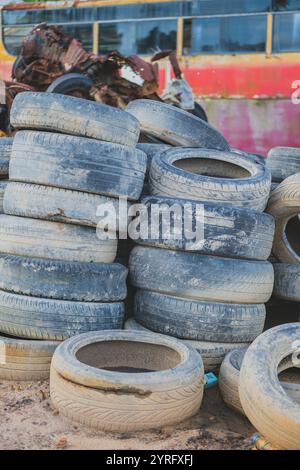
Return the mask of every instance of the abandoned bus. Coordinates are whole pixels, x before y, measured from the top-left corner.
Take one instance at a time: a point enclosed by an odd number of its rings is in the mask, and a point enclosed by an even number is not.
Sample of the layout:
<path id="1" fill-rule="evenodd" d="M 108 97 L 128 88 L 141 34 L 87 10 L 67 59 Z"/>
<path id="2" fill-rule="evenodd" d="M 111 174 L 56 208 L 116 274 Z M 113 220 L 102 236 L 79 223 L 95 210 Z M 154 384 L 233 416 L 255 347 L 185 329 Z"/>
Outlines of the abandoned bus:
<path id="1" fill-rule="evenodd" d="M 272 147 L 278 145 L 300 146 L 299 124 L 300 120 L 300 56 L 300 0 L 163 0 L 114 0 L 70 1 L 63 2 L 28 3 L 5 6 L 1 12 L 0 78 L 9 79 L 12 65 L 21 48 L 22 39 L 36 24 L 44 22 L 56 25 L 62 25 L 69 34 L 81 40 L 85 48 L 97 54 L 118 50 L 125 55 L 138 54 L 146 57 L 162 49 L 176 49 L 185 77 L 192 87 L 197 100 L 201 101 L 207 112 L 209 119 L 225 136 L 233 147 L 264 154 Z M 166 72 L 162 63 L 160 74 L 161 88 L 165 85 Z"/>

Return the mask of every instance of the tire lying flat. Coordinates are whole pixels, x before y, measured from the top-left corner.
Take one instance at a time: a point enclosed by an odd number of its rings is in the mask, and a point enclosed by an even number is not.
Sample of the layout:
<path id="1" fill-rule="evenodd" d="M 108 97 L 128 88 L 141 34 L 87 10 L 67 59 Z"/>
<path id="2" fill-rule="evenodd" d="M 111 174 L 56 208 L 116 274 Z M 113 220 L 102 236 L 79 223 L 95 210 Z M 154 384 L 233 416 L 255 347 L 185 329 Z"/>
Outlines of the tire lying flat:
<path id="1" fill-rule="evenodd" d="M 155 332 L 173 336 L 179 338 L 201 341 L 228 342 L 250 342 L 263 332 L 266 314 L 264 305 L 217 303 L 184 299 L 177 296 L 169 296 L 155 292 L 138 290 L 135 297 L 134 317 L 139 323 Z"/>
<path id="2" fill-rule="evenodd" d="M 36 129 L 57 132 L 122 144 L 132 147 L 136 145 L 139 137 L 140 128 L 138 120 L 125 111 L 102 104 L 74 97 L 50 93 L 28 92 L 18 94 L 14 100 L 10 115 L 10 121 L 12 126 L 16 129 Z"/>
<path id="3" fill-rule="evenodd" d="M 272 328 L 261 335 L 252 343 L 245 354 L 241 369 L 239 385 L 239 394 L 242 406 L 248 419 L 259 432 L 276 447 L 288 450 L 300 450 L 300 405 L 284 391 L 278 378 L 278 366 L 282 359 L 293 354 L 299 356 L 300 323 L 291 323 Z"/>
<path id="4" fill-rule="evenodd" d="M 152 195 L 173 197 L 218 203 L 240 207 L 246 207 L 254 210 L 263 211 L 267 204 L 271 186 L 271 175 L 266 166 L 241 155 L 234 154 L 230 152 L 221 152 L 217 150 L 197 149 L 183 149 L 177 148 L 168 150 L 153 158 L 150 171 L 150 189 Z"/>
<path id="5" fill-rule="evenodd" d="M 101 430 L 122 432 L 143 430 L 175 424 L 194 415 L 198 410 L 202 402 L 204 383 L 204 372 L 201 358 L 194 349 L 174 339 L 136 331 L 98 332 L 77 336 L 61 344 L 54 355 L 51 367 L 50 390 L 52 402 L 63 416 L 81 423 Z M 89 350 L 97 354 L 96 361 L 87 355 Z M 123 368 L 129 368 L 132 373 L 127 373 Z M 137 373 L 141 369 L 145 373 Z"/>
<path id="6" fill-rule="evenodd" d="M 249 209 L 224 206 L 220 204 L 206 203 L 191 200 L 154 196 L 142 197 L 141 203 L 147 207 L 148 213 L 148 220 L 153 220 L 152 213 L 159 206 L 160 212 L 166 214 L 169 223 L 171 212 L 173 216 L 175 237 L 166 236 L 164 225 L 161 219 L 157 225 L 150 226 L 150 230 L 145 235 L 141 232 L 135 242 L 143 245 L 178 250 L 184 250 L 209 255 L 260 260 L 267 260 L 271 253 L 274 235 L 274 219 L 266 214 Z M 199 229 L 203 228 L 204 239 L 196 240 L 195 230 L 191 233 L 186 233 L 186 227 L 193 227 L 193 222 L 197 222 Z M 157 232 L 154 238 L 150 237 L 155 228 Z M 170 208 L 169 213 L 165 212 L 165 208 Z"/>
<path id="7" fill-rule="evenodd" d="M 124 304 L 120 302 L 118 303 L 101 303 L 79 302 L 64 301 L 25 296 L 0 291 L 0 328 L 2 332 L 9 335 L 32 339 L 42 339 L 58 341 L 62 341 L 72 336 L 88 331 L 118 329 L 122 327 L 124 316 Z"/>
<path id="8" fill-rule="evenodd" d="M 18 294 L 37 297 L 90 302 L 107 302 L 120 301 L 125 299 L 127 294 L 126 280 L 128 271 L 125 267 L 115 263 L 87 263 L 58 261 L 7 255 L 0 254 L 0 289 Z"/>
<path id="9" fill-rule="evenodd" d="M 25 381 L 37 381 L 49 379 L 51 361 L 55 350 L 59 343 L 54 341 L 42 341 L 28 340 L 0 335 L 0 380 Z"/>
<path id="10" fill-rule="evenodd" d="M 205 372 L 218 371 L 221 364 L 226 354 L 231 351 L 237 348 L 243 348 L 247 347 L 250 343 L 226 343 L 203 341 L 185 340 L 181 339 L 182 342 L 187 344 L 191 346 L 197 350 L 201 357 L 204 365 Z M 132 318 L 129 318 L 125 323 L 125 330 L 136 330 L 143 331 L 152 332 L 152 330 L 146 328 Z"/>
<path id="11" fill-rule="evenodd" d="M 131 282 L 137 288 L 154 291 L 169 295 L 173 295 L 196 300 L 206 300 L 216 302 L 247 303 L 261 304 L 266 302 L 271 296 L 273 288 L 274 278 L 273 268 L 270 262 L 256 261 L 234 260 L 227 258 L 221 258 L 184 252 L 165 250 L 157 248 L 152 248 L 137 246 L 131 253 L 129 265 Z"/>
<path id="12" fill-rule="evenodd" d="M 117 240 L 112 239 L 102 240 L 98 238 L 94 229 L 87 227 L 83 227 L 66 224 L 6 215 L 0 215 L 0 252 L 7 254 L 67 261 L 94 262 L 101 262 L 110 263 L 115 260 L 117 249 Z"/>
<path id="13" fill-rule="evenodd" d="M 131 102 L 127 107 L 127 111 L 137 118 L 140 123 L 142 132 L 152 135 L 169 144 L 176 146 L 213 148 L 223 150 L 229 150 L 230 146 L 224 137 L 214 128 L 201 119 L 189 113 L 174 106 L 152 100 L 139 99 Z"/>
<path id="14" fill-rule="evenodd" d="M 30 131 L 23 131 L 16 134 L 13 147 L 10 165 L 10 180 L 20 181 L 81 191 L 113 197 L 127 197 L 133 200 L 138 200 L 142 192 L 146 170 L 147 158 L 144 152 L 124 146 L 80 137 L 50 133 Z"/>
<path id="15" fill-rule="evenodd" d="M 6 188 L 3 202 L 5 213 L 9 215 L 66 223 L 85 226 L 96 227 L 100 220 L 100 217 L 96 215 L 98 207 L 103 204 L 114 207 L 117 218 L 117 224 L 119 229 L 119 222 L 118 218 L 119 212 L 119 199 L 78 191 L 27 183 L 9 181 Z"/>

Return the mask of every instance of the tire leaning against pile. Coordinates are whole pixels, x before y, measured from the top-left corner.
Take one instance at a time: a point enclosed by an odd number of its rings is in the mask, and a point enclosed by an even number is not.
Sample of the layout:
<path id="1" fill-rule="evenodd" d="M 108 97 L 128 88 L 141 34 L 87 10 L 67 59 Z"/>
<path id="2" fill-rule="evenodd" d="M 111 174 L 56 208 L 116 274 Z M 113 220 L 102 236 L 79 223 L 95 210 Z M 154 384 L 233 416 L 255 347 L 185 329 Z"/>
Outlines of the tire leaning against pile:
<path id="1" fill-rule="evenodd" d="M 16 129 L 35 129 L 56 132 L 111 142 L 131 147 L 135 146 L 138 141 L 140 130 L 139 121 L 130 114 L 123 110 L 87 100 L 58 94 L 33 92 L 19 93 L 14 100 L 10 115 L 10 121 L 12 126 Z"/>
<path id="2" fill-rule="evenodd" d="M 185 149 L 177 148 L 168 150 L 153 158 L 150 171 L 150 189 L 152 195 L 165 196 L 209 202 L 248 208 L 259 211 L 263 211 L 267 204 L 271 186 L 271 175 L 266 166 L 243 156 L 227 152 L 221 152 L 217 150 L 197 149 Z"/>
<path id="3" fill-rule="evenodd" d="M 47 299 L 18 295 L 11 293 L 0 291 L 0 331 L 9 335 L 32 339 L 62 341 L 71 336 L 90 331 L 118 329 L 122 328 L 124 317 L 124 304 L 120 302 L 110 303 L 99 303 L 71 301 L 63 301 L 52 299 Z"/>
<path id="4" fill-rule="evenodd" d="M 10 164 L 10 180 L 19 181 L 76 190 L 113 197 L 126 197 L 133 200 L 139 199 L 143 188 L 147 162 L 147 158 L 144 152 L 121 145 L 84 138 L 58 134 L 33 131 L 20 131 L 15 136 Z"/>
<path id="5" fill-rule="evenodd" d="M 54 341 L 37 341 L 11 337 L 0 334 L 0 380 L 25 381 L 37 381 L 49 379 L 51 361 L 55 350 L 59 343 Z"/>
<path id="6" fill-rule="evenodd" d="M 234 258 L 240 258 L 260 260 L 267 260 L 271 253 L 274 235 L 274 218 L 264 213 L 245 208 L 239 208 L 191 200 L 154 196 L 146 196 L 141 199 L 141 203 L 148 208 L 148 220 L 151 221 L 152 207 L 159 206 L 161 210 L 169 207 L 174 221 L 174 229 L 176 233 L 174 237 L 166 236 L 162 222 L 158 226 L 158 234 L 151 239 L 151 227 L 145 237 L 141 231 L 138 238 L 134 240 L 138 244 L 176 250 L 185 250 L 197 253 Z M 204 229 L 204 240 L 193 240 L 190 233 L 185 232 L 186 226 L 192 226 L 193 220 Z"/>
<path id="7" fill-rule="evenodd" d="M 261 304 L 243 304 L 217 303 L 185 299 L 178 296 L 170 296 L 159 293 L 142 290 L 138 290 L 135 297 L 134 312 L 134 317 L 139 323 L 153 331 L 174 337 L 199 341 L 230 342 L 252 342 L 257 336 L 263 332 L 266 315 L 265 305 Z"/>
<path id="8" fill-rule="evenodd" d="M 111 263 L 115 260 L 117 249 L 117 239 L 100 240 L 97 236 L 95 230 L 89 227 L 83 227 L 55 222 L 5 215 L 0 215 L 0 252 L 13 255 L 68 261 L 93 262 L 98 262 Z"/>
<path id="9" fill-rule="evenodd" d="M 204 371 L 201 358 L 194 349 L 172 338 L 135 331 L 121 331 L 117 332 L 98 332 L 78 336 L 63 343 L 57 349 L 51 365 L 50 386 L 50 393 L 53 404 L 64 417 L 101 430 L 123 432 L 150 429 L 178 423 L 194 415 L 198 410 L 202 401 L 204 385 Z M 89 366 L 95 362 L 84 352 L 94 345 L 98 346 L 105 342 L 114 349 L 111 353 L 107 348 L 96 360 L 97 367 Z M 137 368 L 152 368 L 148 373 L 130 373 L 107 370 L 103 367 L 112 367 L 116 365 L 125 367 L 135 363 Z M 138 344 L 141 350 L 133 355 L 130 345 Z M 114 357 L 116 346 L 111 345 L 115 340 L 118 345 L 118 358 Z M 125 344 L 129 342 L 129 351 Z"/>
<path id="10" fill-rule="evenodd" d="M 290 301 L 296 302 L 300 302 L 300 266 L 295 264 L 280 263 L 276 263 L 274 266 L 274 272 L 275 278 L 273 295 L 278 298 Z"/>
<path id="11" fill-rule="evenodd" d="M 242 349 L 237 349 L 230 352 L 226 355 L 220 369 L 219 378 L 219 386 L 223 399 L 228 406 L 241 414 L 245 414 L 240 401 L 239 394 L 239 387 L 240 371 L 243 359 L 246 352 L 247 348 L 240 348 Z M 288 395 L 300 403 L 300 372 L 299 374 L 299 383 L 295 382 L 287 381 L 285 379 L 281 380 L 281 384 Z M 282 372 L 291 367 L 292 367 L 291 360 L 284 360 L 279 366 L 278 373 Z"/>
<path id="12" fill-rule="evenodd" d="M 239 394 L 242 406 L 246 415 L 255 428 L 268 440 L 275 446 L 287 450 L 300 450 L 300 406 L 296 401 L 285 393 L 278 378 L 278 366 L 282 359 L 293 354 L 298 356 L 297 362 L 299 366 L 299 353 L 300 323 L 290 323 L 273 328 L 260 335 L 249 347 L 244 357 L 240 373 Z"/>
<path id="13" fill-rule="evenodd" d="M 137 246 L 131 253 L 129 265 L 131 282 L 137 288 L 159 292 L 163 294 L 176 296 L 196 300 L 204 300 L 216 302 L 245 303 L 263 304 L 271 297 L 273 288 L 274 276 L 272 264 L 266 261 L 257 261 L 235 260 L 227 258 L 216 257 L 183 252 Z"/>
<path id="14" fill-rule="evenodd" d="M 180 341 L 189 345 L 196 349 L 200 355 L 202 359 L 204 366 L 205 372 L 217 371 L 219 368 L 226 354 L 231 351 L 237 348 L 243 348 L 247 347 L 250 343 L 223 343 L 219 342 L 199 341 L 181 339 Z M 134 319 L 131 318 L 126 321 L 124 326 L 125 330 L 135 330 L 156 333 L 151 330 L 143 326 Z"/>
<path id="15" fill-rule="evenodd" d="M 104 204 L 115 209 L 117 224 L 119 229 L 119 199 L 73 190 L 26 183 L 9 181 L 6 187 L 4 197 L 3 203 L 5 214 L 10 215 L 72 224 L 92 227 L 96 227 L 101 218 L 97 214 L 98 207 Z"/>
<path id="16" fill-rule="evenodd" d="M 285 179 L 271 194 L 267 208 L 267 212 L 275 218 L 275 231 L 273 248 L 272 250 L 274 254 L 279 261 L 284 263 L 299 264 L 300 262 L 300 247 L 298 241 L 298 225 L 299 221 L 298 216 L 300 212 L 300 173 L 298 173 Z M 293 220 L 295 224 L 294 233 L 286 234 L 287 223 Z"/>
<path id="17" fill-rule="evenodd" d="M 288 147 L 275 147 L 269 151 L 266 163 L 267 166 L 271 172 L 272 176 L 272 180 L 275 182 L 280 182 L 288 177 L 300 172 L 300 148 Z"/>
<path id="18" fill-rule="evenodd" d="M 121 301 L 125 299 L 127 294 L 126 280 L 128 271 L 125 267 L 117 263 L 83 263 L 76 261 L 71 262 L 33 258 L 0 254 L 0 289 L 18 294 L 52 299 L 81 301 L 88 302 L 106 302 Z"/>
<path id="19" fill-rule="evenodd" d="M 217 130 L 201 119 L 184 110 L 171 105 L 152 100 L 139 99 L 130 102 L 126 109 L 130 113 L 139 120 L 141 127 L 141 131 L 154 136 L 167 143 L 176 146 L 196 147 L 213 148 L 223 150 L 230 150 L 230 146 L 226 140 Z"/>

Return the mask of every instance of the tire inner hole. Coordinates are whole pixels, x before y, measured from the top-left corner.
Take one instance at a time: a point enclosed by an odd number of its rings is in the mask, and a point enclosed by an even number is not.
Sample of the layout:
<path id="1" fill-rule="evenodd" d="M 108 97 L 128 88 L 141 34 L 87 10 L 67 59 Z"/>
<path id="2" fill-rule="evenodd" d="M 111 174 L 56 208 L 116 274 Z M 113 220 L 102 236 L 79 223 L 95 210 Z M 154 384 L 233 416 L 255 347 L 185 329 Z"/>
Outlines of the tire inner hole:
<path id="1" fill-rule="evenodd" d="M 174 350 L 166 346 L 140 342 L 130 341 L 106 341 L 102 342 L 95 342 L 80 349 L 76 354 L 76 358 L 81 362 L 89 366 L 110 371 L 132 373 L 139 373 L 161 371 L 176 367 L 181 361 L 180 354 Z"/>
<path id="2" fill-rule="evenodd" d="M 175 161 L 173 164 L 175 167 L 191 173 L 205 176 L 214 177 L 224 178 L 229 179 L 237 179 L 249 177 L 251 176 L 251 173 L 247 170 L 238 165 L 231 163 L 215 159 L 201 158 L 194 157 Z"/>
<path id="3" fill-rule="evenodd" d="M 289 220 L 286 225 L 285 232 L 285 237 L 293 251 L 300 257 L 300 223 L 298 215 Z"/>

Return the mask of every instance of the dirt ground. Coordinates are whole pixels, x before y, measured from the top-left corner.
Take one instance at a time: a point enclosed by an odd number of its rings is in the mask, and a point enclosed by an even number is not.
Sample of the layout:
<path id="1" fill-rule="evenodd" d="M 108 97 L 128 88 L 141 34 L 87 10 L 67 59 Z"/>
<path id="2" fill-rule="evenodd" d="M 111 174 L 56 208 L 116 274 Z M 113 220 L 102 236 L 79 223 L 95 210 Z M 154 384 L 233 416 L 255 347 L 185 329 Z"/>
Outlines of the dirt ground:
<path id="1" fill-rule="evenodd" d="M 150 432 L 146 432 L 114 434 L 94 431 L 80 425 L 64 420 L 52 406 L 49 396 L 49 382 L 30 383 L 26 382 L 16 384 L 11 382 L 0 381 L 0 450 L 6 450 L 19 449 L 24 450 L 35 449 L 106 450 L 136 450 L 147 449 L 151 450 L 202 449 L 251 449 L 251 436 L 256 432 L 246 418 L 228 409 L 222 401 L 217 386 L 206 391 L 201 409 L 195 417 L 176 426 Z"/>

